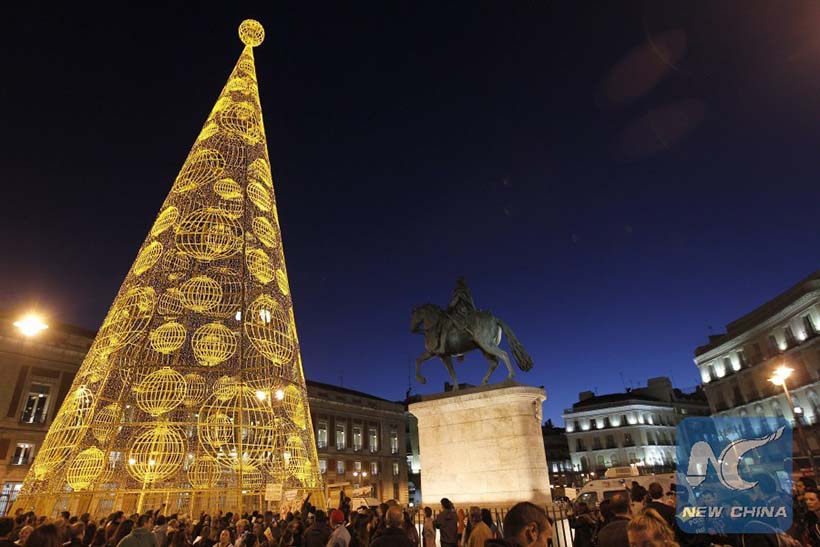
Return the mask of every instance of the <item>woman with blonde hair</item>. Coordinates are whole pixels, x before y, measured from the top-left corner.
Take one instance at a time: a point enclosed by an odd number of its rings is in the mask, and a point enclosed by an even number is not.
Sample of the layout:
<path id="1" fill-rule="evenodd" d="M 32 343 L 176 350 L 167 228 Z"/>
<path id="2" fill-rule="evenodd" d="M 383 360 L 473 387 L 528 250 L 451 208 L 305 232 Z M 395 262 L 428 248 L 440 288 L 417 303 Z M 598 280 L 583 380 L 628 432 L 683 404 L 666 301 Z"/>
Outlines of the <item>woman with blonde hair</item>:
<path id="1" fill-rule="evenodd" d="M 679 547 L 673 531 L 668 525 L 663 517 L 653 509 L 647 509 L 642 513 L 632 518 L 628 524 L 627 531 L 630 547 Z"/>

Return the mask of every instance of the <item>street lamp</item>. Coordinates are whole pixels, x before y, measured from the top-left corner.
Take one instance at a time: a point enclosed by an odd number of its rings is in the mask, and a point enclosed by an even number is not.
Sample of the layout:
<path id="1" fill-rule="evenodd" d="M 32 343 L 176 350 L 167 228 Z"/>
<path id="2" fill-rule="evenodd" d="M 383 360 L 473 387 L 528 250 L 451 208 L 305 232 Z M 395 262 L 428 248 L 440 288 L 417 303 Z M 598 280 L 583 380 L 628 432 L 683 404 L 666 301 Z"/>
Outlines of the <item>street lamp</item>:
<path id="1" fill-rule="evenodd" d="M 812 472 L 813 478 L 818 476 L 816 465 L 813 456 L 808 448 L 799 416 L 802 412 L 802 408 L 799 413 L 796 409 L 787 386 L 787 380 L 793 371 L 793 369 L 784 365 L 777 368 L 769 379 L 772 384 L 782 386 L 786 399 L 788 403 L 797 427 L 798 437 L 798 442 L 801 452 L 808 457 Z"/>
<path id="2" fill-rule="evenodd" d="M 26 337 L 31 337 L 37 335 L 43 330 L 47 329 L 48 325 L 44 323 L 39 316 L 33 314 L 29 314 L 12 324 L 19 329 Z"/>

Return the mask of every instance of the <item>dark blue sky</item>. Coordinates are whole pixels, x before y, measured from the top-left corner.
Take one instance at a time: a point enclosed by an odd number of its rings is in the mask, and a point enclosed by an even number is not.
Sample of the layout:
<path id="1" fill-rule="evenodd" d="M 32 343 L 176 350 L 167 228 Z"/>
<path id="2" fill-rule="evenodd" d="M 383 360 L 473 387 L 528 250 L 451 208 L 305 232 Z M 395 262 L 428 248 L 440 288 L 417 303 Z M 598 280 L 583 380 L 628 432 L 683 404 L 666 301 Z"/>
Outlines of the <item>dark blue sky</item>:
<path id="1" fill-rule="evenodd" d="M 236 7 L 192 5 L 151 12 L 140 2 L 120 13 L 42 10 L 33 5 L 9 7 L 1 39 L 4 71 L 0 172 L 4 206 L 0 226 L 4 238 L 0 307 L 40 306 L 57 320 L 97 327 L 241 49 L 235 29 L 243 17 L 256 17 L 267 27 L 267 39 L 255 54 L 306 375 L 394 399 L 404 397 L 410 364 L 423 349 L 421 338 L 409 334 L 410 309 L 422 302 L 446 303 L 457 275 L 466 275 L 478 306 L 490 309 L 512 327 L 536 362 L 534 370 L 519 380 L 548 388 L 545 416 L 557 418 L 582 390 L 615 391 L 657 375 L 669 375 L 682 387 L 697 383 L 691 353 L 710 333 L 819 268 L 818 210 L 820 159 L 820 5 L 814 2 L 683 3 L 654 1 L 595 4 L 570 1 L 513 3 L 357 3 L 357 7 L 281 2 Z M 461 381 L 479 382 L 486 363 L 474 354 L 458 367 Z M 446 375 L 439 362 L 430 361 L 423 393 L 440 390 Z"/>

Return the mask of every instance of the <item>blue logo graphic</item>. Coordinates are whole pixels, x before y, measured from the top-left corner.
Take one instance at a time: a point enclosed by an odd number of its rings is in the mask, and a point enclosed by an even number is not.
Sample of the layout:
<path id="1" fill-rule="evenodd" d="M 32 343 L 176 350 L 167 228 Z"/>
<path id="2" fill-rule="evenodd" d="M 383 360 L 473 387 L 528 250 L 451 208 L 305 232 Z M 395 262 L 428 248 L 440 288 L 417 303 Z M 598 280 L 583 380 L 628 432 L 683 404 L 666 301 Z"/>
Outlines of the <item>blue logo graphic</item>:
<path id="1" fill-rule="evenodd" d="M 677 427 L 677 522 L 683 532 L 714 534 L 745 533 L 772 533 L 785 532 L 792 524 L 792 506 L 791 485 L 793 448 L 791 425 L 782 417 L 764 417 L 746 418 L 714 417 L 714 418 L 685 418 Z"/>

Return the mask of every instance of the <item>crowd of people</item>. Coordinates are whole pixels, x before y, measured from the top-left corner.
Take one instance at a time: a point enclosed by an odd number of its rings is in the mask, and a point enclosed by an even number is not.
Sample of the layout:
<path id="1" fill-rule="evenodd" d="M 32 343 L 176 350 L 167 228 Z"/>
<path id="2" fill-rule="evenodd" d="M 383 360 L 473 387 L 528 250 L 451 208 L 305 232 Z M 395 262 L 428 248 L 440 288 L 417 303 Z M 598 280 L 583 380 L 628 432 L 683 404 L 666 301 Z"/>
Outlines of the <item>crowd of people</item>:
<path id="1" fill-rule="evenodd" d="M 65 511 L 56 520 L 19 511 L 12 517 L 0 517 L 0 547 L 321 547 L 495 547 L 554 547 L 553 522 L 544 509 L 528 502 L 519 503 L 506 512 L 502 520 L 495 521 L 490 511 L 474 506 L 465 511 L 444 498 L 435 516 L 431 507 L 424 507 L 418 519 L 398 505 L 382 504 L 374 508 L 361 507 L 352 511 L 348 498 L 342 496 L 338 508 L 326 512 L 305 501 L 299 510 L 280 515 L 272 512 L 202 514 L 194 519 L 178 514 L 166 515 L 160 510 L 128 515 L 118 511 L 102 519 L 94 519 L 88 514 L 73 516 Z M 675 507 L 676 489 L 665 492 L 658 482 L 643 488 L 637 483 L 605 500 L 596 509 L 580 502 L 567 514 L 574 547 L 820 547 L 820 493 L 813 478 L 803 478 L 796 482 L 793 500 L 794 518 L 788 530 L 754 530 L 749 533 L 727 534 L 686 533 L 680 529 Z M 565 538 L 560 544 L 567 547 L 571 544 Z"/>
<path id="2" fill-rule="evenodd" d="M 679 498 L 687 493 L 673 488 L 666 492 L 657 481 L 644 488 L 634 481 L 632 487 L 601 502 L 596 511 L 581 502 L 573 508 L 570 524 L 573 530 L 573 547 L 820 547 L 820 493 L 813 478 L 802 478 L 795 482 L 793 497 L 793 519 L 780 526 L 772 526 L 750 519 L 744 525 L 744 531 L 740 533 L 689 533 L 681 529 L 676 507 Z M 705 490 L 700 496 L 698 506 L 715 503 L 714 495 Z M 757 505 L 773 505 L 777 500 L 770 498 L 756 500 Z M 690 525 L 689 530 L 698 528 Z"/>

